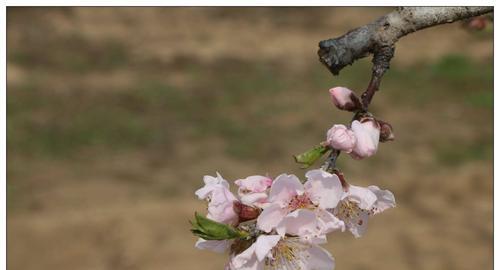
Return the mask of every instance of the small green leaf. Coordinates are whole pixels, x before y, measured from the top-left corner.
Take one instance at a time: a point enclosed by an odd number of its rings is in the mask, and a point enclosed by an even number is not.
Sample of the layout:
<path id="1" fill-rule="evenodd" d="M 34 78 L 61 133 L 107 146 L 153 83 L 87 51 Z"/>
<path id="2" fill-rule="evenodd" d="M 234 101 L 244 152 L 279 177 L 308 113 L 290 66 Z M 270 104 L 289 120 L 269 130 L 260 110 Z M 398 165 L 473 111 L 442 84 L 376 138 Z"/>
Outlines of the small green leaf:
<path id="1" fill-rule="evenodd" d="M 294 156 L 295 161 L 300 164 L 304 165 L 300 168 L 304 168 L 304 169 L 309 167 L 317 160 L 330 150 L 331 149 L 325 146 L 319 145 L 301 154 L 297 155 Z"/>
<path id="2" fill-rule="evenodd" d="M 193 222 L 190 221 L 192 226 L 191 232 L 197 236 L 202 238 L 206 240 L 221 240 L 239 238 L 243 238 L 247 237 L 247 232 L 240 231 L 229 225 L 223 224 L 212 220 L 195 213 L 195 221 Z"/>

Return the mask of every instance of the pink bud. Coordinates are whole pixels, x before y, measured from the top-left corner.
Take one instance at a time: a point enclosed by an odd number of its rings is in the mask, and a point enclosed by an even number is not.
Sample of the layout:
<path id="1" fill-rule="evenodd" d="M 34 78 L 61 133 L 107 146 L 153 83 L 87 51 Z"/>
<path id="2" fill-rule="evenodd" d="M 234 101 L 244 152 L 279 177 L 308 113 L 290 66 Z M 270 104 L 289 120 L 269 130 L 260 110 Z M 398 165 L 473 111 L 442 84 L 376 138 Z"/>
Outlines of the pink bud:
<path id="1" fill-rule="evenodd" d="M 378 146 L 380 134 L 380 127 L 378 123 L 372 118 L 366 118 L 361 120 L 361 122 L 356 120 L 351 123 L 351 128 L 354 133 L 357 140 L 356 144 L 352 151 L 351 156 L 356 159 L 360 159 L 374 155 L 376 153 Z"/>
<path id="2" fill-rule="evenodd" d="M 336 107 L 342 110 L 353 111 L 359 110 L 362 107 L 359 99 L 355 94 L 354 92 L 347 88 L 343 87 L 334 87 L 329 90 L 331 97 L 333 102 Z"/>
<path id="3" fill-rule="evenodd" d="M 239 222 L 242 222 L 250 220 L 257 218 L 260 213 L 260 211 L 258 208 L 243 204 L 238 201 L 234 201 L 233 207 L 235 212 L 238 214 L 239 218 Z"/>
<path id="4" fill-rule="evenodd" d="M 342 125 L 335 125 L 327 131 L 327 142 L 332 148 L 350 153 L 351 153 L 356 143 L 356 138 L 353 131 L 349 130 L 346 126 Z"/>

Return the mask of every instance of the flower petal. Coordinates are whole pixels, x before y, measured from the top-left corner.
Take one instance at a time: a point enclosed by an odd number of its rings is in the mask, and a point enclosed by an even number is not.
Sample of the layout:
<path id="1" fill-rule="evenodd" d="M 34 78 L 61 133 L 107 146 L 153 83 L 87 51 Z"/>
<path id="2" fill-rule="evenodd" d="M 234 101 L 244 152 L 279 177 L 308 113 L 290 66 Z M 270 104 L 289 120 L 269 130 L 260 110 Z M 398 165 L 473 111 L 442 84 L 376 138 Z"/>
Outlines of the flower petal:
<path id="1" fill-rule="evenodd" d="M 329 252 L 317 245 L 311 245 L 313 246 L 309 249 L 308 250 L 309 256 L 308 265 L 307 263 L 308 268 L 306 269 L 317 270 L 331 270 L 335 268 L 335 261 L 334 259 Z"/>
<path id="2" fill-rule="evenodd" d="M 231 193 L 229 189 L 221 185 L 218 185 L 213 189 L 211 199 L 208 205 L 208 212 L 207 217 L 218 222 L 234 225 L 238 222 L 238 216 L 233 207 L 235 201 L 237 201 L 236 197 Z"/>
<path id="3" fill-rule="evenodd" d="M 361 212 L 358 217 L 353 217 L 348 221 L 347 226 L 350 232 L 357 238 L 361 237 L 366 231 L 367 230 L 369 214 L 365 212 Z"/>
<path id="4" fill-rule="evenodd" d="M 336 207 L 342 196 L 343 192 L 342 186 L 340 181 L 337 175 L 329 173 L 320 169 L 315 170 L 307 171 L 306 176 L 309 180 L 303 185 L 312 202 L 319 205 L 319 207 L 324 209 L 328 209 Z"/>
<path id="5" fill-rule="evenodd" d="M 270 252 L 272 248 L 276 245 L 281 238 L 281 236 L 277 235 L 262 235 L 257 238 L 257 239 L 254 245 L 256 246 L 255 251 L 258 261 L 262 261 L 266 257 L 270 256 Z"/>
<path id="6" fill-rule="evenodd" d="M 326 234 L 331 232 L 337 230 L 345 231 L 345 223 L 330 212 L 323 209 L 316 209 L 316 215 L 318 220 L 318 224 L 323 234 Z"/>
<path id="7" fill-rule="evenodd" d="M 263 230 L 261 231 L 269 232 L 277 226 L 282 220 L 286 215 L 287 213 L 286 209 L 281 208 L 280 205 L 276 204 L 271 204 L 271 205 L 264 209 L 257 219 L 257 225 L 258 229 Z"/>
<path id="8" fill-rule="evenodd" d="M 376 121 L 372 119 L 370 119 L 362 123 L 356 120 L 351 123 L 351 130 L 353 131 L 356 138 L 356 144 L 351 154 L 354 158 L 359 159 L 371 156 L 375 154 L 377 150 L 379 141 L 380 131 L 380 127 Z"/>
<path id="9" fill-rule="evenodd" d="M 374 204 L 377 200 L 377 196 L 370 189 L 353 185 L 350 185 L 346 196 L 358 202 L 358 205 L 361 209 L 370 210 Z"/>
<path id="10" fill-rule="evenodd" d="M 239 179 L 235 181 L 235 183 L 240 189 L 253 192 L 263 192 L 269 187 L 270 187 L 272 183 L 272 179 L 268 177 L 257 175 L 253 175 L 255 176 L 250 176 L 244 179 Z"/>
<path id="11" fill-rule="evenodd" d="M 294 175 L 280 174 L 273 182 L 270 191 L 269 201 L 273 203 L 278 203 L 282 206 L 285 206 L 294 196 L 302 194 L 304 190 L 303 186 L 299 179 Z"/>
<path id="12" fill-rule="evenodd" d="M 314 212 L 306 209 L 299 209 L 292 212 L 285 217 L 283 219 L 277 226 L 276 230 L 279 235 L 284 236 L 288 234 L 302 237 L 306 239 L 310 239 L 315 237 L 319 235 L 319 229 L 317 226 L 317 221 L 316 216 Z"/>
<path id="13" fill-rule="evenodd" d="M 368 189 L 374 193 L 376 195 L 377 199 L 376 203 L 374 205 L 372 210 L 374 214 L 377 214 L 382 212 L 386 210 L 387 209 L 392 208 L 396 206 L 395 198 L 393 194 L 393 193 L 388 190 L 381 190 L 379 187 L 375 186 L 368 186 Z"/>
<path id="14" fill-rule="evenodd" d="M 219 253 L 223 253 L 229 248 L 233 241 L 231 240 L 204 240 L 206 239 L 199 238 L 195 245 L 196 248 L 204 250 L 210 250 Z"/>
<path id="15" fill-rule="evenodd" d="M 268 196 L 265 192 L 261 192 L 263 193 L 251 193 L 240 196 L 241 202 L 244 204 L 249 205 L 253 205 L 256 203 L 264 203 L 266 200 Z"/>
<path id="16" fill-rule="evenodd" d="M 197 190 L 195 193 L 199 199 L 207 199 L 215 188 L 219 186 L 223 186 L 227 188 L 229 188 L 229 183 L 225 180 L 223 179 L 221 175 L 217 172 L 217 177 L 209 176 L 210 175 L 205 175 L 203 179 L 205 186 Z"/>
<path id="17" fill-rule="evenodd" d="M 255 243 L 248 248 L 239 254 L 232 258 L 231 263 L 229 263 L 237 269 L 259 269 L 256 267 L 259 263 L 255 254 L 256 247 Z"/>

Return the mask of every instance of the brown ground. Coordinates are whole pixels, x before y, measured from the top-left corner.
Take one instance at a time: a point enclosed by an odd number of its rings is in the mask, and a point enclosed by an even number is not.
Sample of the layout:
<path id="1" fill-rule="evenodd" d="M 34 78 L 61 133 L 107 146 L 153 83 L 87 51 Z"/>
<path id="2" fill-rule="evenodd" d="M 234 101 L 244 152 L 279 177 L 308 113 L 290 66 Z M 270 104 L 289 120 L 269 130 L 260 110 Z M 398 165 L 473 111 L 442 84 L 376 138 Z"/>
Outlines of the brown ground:
<path id="1" fill-rule="evenodd" d="M 190 234 L 188 221 L 196 211 L 204 212 L 204 204 L 194 199 L 193 191 L 202 185 L 202 175 L 220 173 L 230 181 L 253 174 L 305 173 L 293 164 L 291 157 L 322 140 L 326 129 L 335 122 L 346 122 L 350 115 L 334 110 L 325 91 L 333 85 L 346 85 L 358 90 L 366 85 L 369 73 L 369 60 L 363 60 L 333 79 L 319 63 L 315 54 L 317 42 L 346 32 L 387 12 L 387 8 L 155 8 L 127 9 L 106 8 L 8 9 L 8 268 L 12 270 L 47 269 L 221 269 L 226 257 L 194 249 L 195 238 Z M 492 29 L 471 33 L 453 24 L 429 29 L 404 38 L 398 45 L 394 61 L 373 104 L 373 112 L 394 125 L 397 138 L 395 142 L 382 145 L 377 156 L 358 163 L 343 155 L 339 161 L 349 181 L 359 185 L 376 184 L 394 192 L 399 206 L 373 219 L 367 235 L 357 240 L 347 234 L 333 234 L 327 247 L 336 257 L 338 269 L 492 269 L 492 194 L 493 98 Z"/>

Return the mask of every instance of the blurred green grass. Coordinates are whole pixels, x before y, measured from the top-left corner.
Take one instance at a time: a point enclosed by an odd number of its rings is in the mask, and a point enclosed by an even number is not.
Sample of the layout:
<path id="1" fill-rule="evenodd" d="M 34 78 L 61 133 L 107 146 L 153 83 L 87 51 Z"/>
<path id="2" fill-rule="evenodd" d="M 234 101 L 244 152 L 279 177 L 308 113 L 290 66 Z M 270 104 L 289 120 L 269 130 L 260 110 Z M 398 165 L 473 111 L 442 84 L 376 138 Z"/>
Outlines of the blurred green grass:
<path id="1" fill-rule="evenodd" d="M 109 89 L 98 92 L 78 88 L 65 91 L 54 91 L 44 82 L 43 73 L 37 74 L 36 68 L 30 79 L 9 89 L 8 106 L 8 144 L 9 152 L 16 155 L 24 155 L 58 159 L 77 155 L 81 149 L 96 148 L 110 151 L 128 149 L 169 149 L 178 138 L 197 141 L 210 137 L 218 137 L 225 141 L 225 151 L 233 158 L 245 159 L 266 158 L 270 155 L 283 153 L 284 149 L 297 134 L 306 141 L 321 140 L 325 121 L 306 121 L 304 116 L 310 116 L 316 97 L 321 96 L 326 100 L 326 90 L 333 85 L 343 85 L 362 90 L 367 78 L 360 78 L 360 74 L 368 78 L 370 67 L 366 60 L 344 70 L 341 76 L 332 78 L 321 66 L 310 67 L 303 76 L 290 76 L 266 62 L 247 64 L 229 59 L 210 66 L 197 63 L 184 63 L 175 71 L 187 76 L 187 80 L 195 83 L 188 87 L 180 88 L 156 76 L 150 76 L 147 71 L 137 72 L 135 83 L 124 89 Z M 406 68 L 393 68 L 385 75 L 380 95 L 386 95 L 389 99 L 389 106 L 400 107 L 411 106 L 437 108 L 435 117 L 439 117 L 439 110 L 443 99 L 465 106 L 485 109 L 484 113 L 489 115 L 493 104 L 492 84 L 493 74 L 492 66 L 474 62 L 462 56 L 448 55 L 434 63 L 422 64 Z M 126 63 L 126 56 L 119 50 L 117 59 L 103 62 L 106 67 L 111 63 Z M 448 154 L 450 147 L 438 148 L 438 156 L 457 158 L 462 155 Z M 473 158 L 484 158 L 488 151 L 465 151 Z M 33 62 L 16 62 L 25 67 L 36 67 L 38 61 L 45 63 L 46 59 Z M 291 124 L 281 125 L 274 120 L 295 117 Z M 82 55 L 72 58 L 76 62 L 87 57 L 88 51 L 78 50 Z M 55 67 L 63 68 L 80 65 L 74 63 Z M 107 51 L 114 52 L 116 47 L 110 46 Z M 327 120 L 322 114 L 315 117 Z M 290 96 L 300 97 L 291 101 Z M 477 149 L 473 141 L 471 148 Z M 26 59 L 38 59 L 31 56 Z M 283 144 L 279 141 L 289 141 Z"/>

